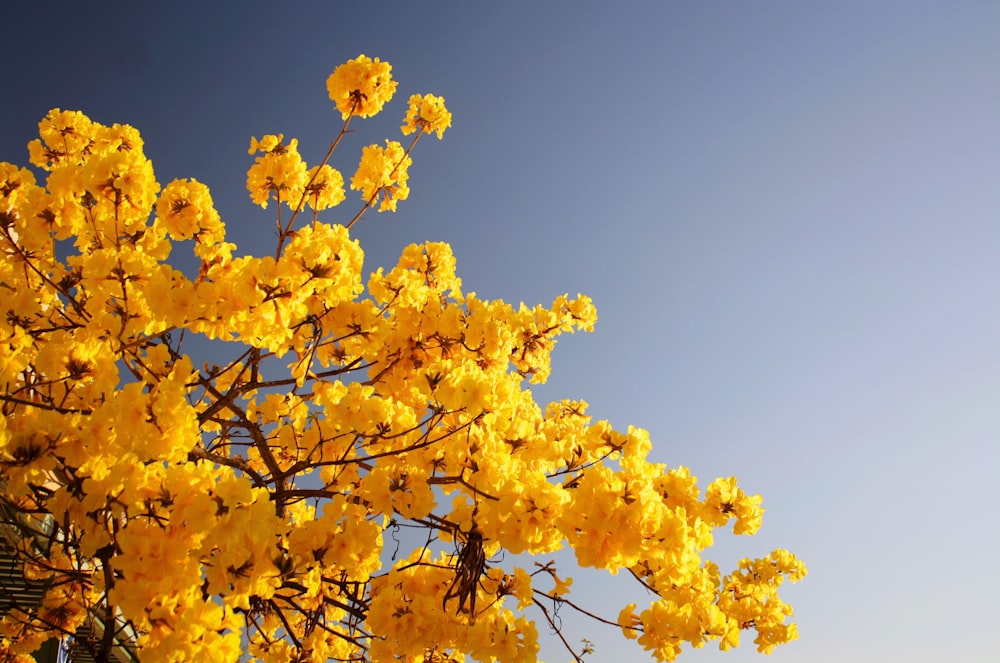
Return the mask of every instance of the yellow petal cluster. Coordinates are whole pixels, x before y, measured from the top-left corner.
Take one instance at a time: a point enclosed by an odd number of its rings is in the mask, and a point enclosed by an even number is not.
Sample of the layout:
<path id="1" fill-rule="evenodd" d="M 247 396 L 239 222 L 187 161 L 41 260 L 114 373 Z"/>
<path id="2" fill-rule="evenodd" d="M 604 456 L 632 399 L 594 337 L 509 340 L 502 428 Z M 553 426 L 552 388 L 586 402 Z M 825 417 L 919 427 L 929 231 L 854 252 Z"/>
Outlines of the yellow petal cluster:
<path id="1" fill-rule="evenodd" d="M 166 186 L 156 204 L 156 216 L 170 237 L 179 240 L 186 240 L 195 237 L 221 239 L 222 221 L 214 206 L 209 189 L 206 185 L 194 180 L 175 180 Z"/>
<path id="2" fill-rule="evenodd" d="M 324 164 L 310 169 L 307 174 L 307 184 L 305 190 L 306 202 L 313 210 L 322 211 L 334 207 L 345 199 L 343 174 L 328 165 Z"/>
<path id="3" fill-rule="evenodd" d="M 298 151 L 298 139 L 293 139 L 286 145 L 282 143 L 283 135 L 265 135 L 259 143 L 256 138 L 252 138 L 250 153 L 263 152 L 255 161 L 247 174 L 247 188 L 254 203 L 265 209 L 271 199 L 296 207 L 303 196 L 309 177 L 306 165 Z"/>
<path id="4" fill-rule="evenodd" d="M 365 147 L 356 172 L 351 181 L 351 189 L 361 191 L 362 198 L 370 204 L 380 198 L 379 211 L 396 211 L 398 201 L 404 200 L 409 196 L 408 169 L 412 162 L 411 158 L 407 156 L 401 144 L 387 139 L 385 148 L 373 144 Z"/>
<path id="5" fill-rule="evenodd" d="M 348 229 L 371 207 L 393 210 L 408 194 L 409 149 L 393 141 L 366 147 L 351 185 L 365 198 L 361 211 L 347 224 L 319 217 L 344 201 L 343 175 L 325 159 L 310 168 L 280 133 L 251 140 L 247 187 L 255 204 L 279 203 L 277 247 L 271 256 L 240 255 L 204 183 L 184 178 L 160 186 L 134 127 L 97 123 L 79 112 L 55 109 L 42 120 L 28 157 L 45 175 L 0 162 L 0 523 L 23 576 L 45 586 L 40 604 L 5 604 L 0 624 L 0 660 L 22 661 L 43 642 L 85 625 L 117 636 L 95 644 L 98 660 L 119 643 L 136 648 L 143 661 L 503 661 L 535 661 L 540 632 L 560 629 L 556 611 L 575 601 L 573 578 L 551 561 L 552 553 L 570 547 L 578 564 L 637 581 L 650 595 L 648 606 L 589 606 L 661 661 L 674 660 L 684 645 L 734 647 L 743 631 L 752 631 L 763 653 L 798 636 L 790 608 L 776 593 L 783 581 L 803 578 L 806 567 L 785 549 L 742 562 L 728 575 L 705 557 L 716 530 L 732 523 L 734 534 L 754 534 L 762 519 L 761 497 L 746 493 L 732 476 L 709 482 L 703 494 L 689 469 L 648 462 L 652 444 L 645 430 L 592 420 L 580 399 L 538 405 L 529 387 L 549 377 L 552 353 L 561 335 L 594 329 L 596 309 L 587 296 L 563 294 L 547 305 L 517 306 L 464 292 L 452 248 L 442 241 L 408 245 L 394 265 L 364 275 L 364 250 Z M 337 68 L 327 84 L 344 117 L 371 115 L 389 100 L 395 87 L 387 63 L 362 57 Z M 443 132 L 452 119 L 438 96 L 413 95 L 403 133 Z M 172 254 L 178 241 L 194 252 L 186 260 Z"/>
<path id="6" fill-rule="evenodd" d="M 345 120 L 354 115 L 364 118 L 377 114 L 391 100 L 398 83 L 391 78 L 391 64 L 362 55 L 337 67 L 327 80 L 327 88 L 329 96 Z"/>
<path id="7" fill-rule="evenodd" d="M 410 97 L 408 110 L 401 130 L 404 135 L 408 135 L 416 131 L 435 133 L 440 140 L 445 130 L 451 126 L 452 114 L 446 110 L 443 98 L 432 94 L 421 95 L 417 94 Z"/>

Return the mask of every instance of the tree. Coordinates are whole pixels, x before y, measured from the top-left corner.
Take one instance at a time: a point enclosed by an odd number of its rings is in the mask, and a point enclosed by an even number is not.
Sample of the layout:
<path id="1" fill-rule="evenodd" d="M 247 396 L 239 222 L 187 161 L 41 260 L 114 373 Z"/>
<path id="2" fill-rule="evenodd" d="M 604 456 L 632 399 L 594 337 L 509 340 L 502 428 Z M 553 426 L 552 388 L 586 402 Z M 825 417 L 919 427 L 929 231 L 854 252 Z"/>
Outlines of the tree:
<path id="1" fill-rule="evenodd" d="M 763 653 L 797 636 L 777 586 L 805 575 L 805 567 L 784 549 L 741 564 L 727 576 L 703 556 L 715 529 L 733 521 L 736 534 L 754 534 L 761 521 L 760 496 L 745 494 L 733 478 L 717 479 L 701 492 L 688 470 L 649 463 L 649 435 L 639 427 L 620 432 L 590 418 L 580 400 L 538 406 L 525 386 L 545 381 L 558 335 L 592 328 L 597 316 L 589 298 L 561 296 L 549 306 L 517 307 L 462 292 L 451 248 L 442 242 L 408 246 L 396 266 L 362 281 L 363 251 L 349 231 L 367 212 L 393 210 L 407 195 L 411 150 L 426 133 L 441 136 L 452 120 L 440 96 L 412 95 L 402 128 L 409 146 L 390 140 L 365 147 L 349 188 L 359 191 L 364 205 L 346 224 L 321 222 L 320 214 L 345 200 L 344 178 L 328 163 L 352 121 L 379 113 L 397 89 L 388 63 L 362 56 L 336 68 L 326 86 L 345 123 L 320 164 L 309 168 L 299 154 L 296 140 L 273 134 L 252 141 L 247 187 L 255 204 L 277 206 L 275 254 L 266 257 L 238 256 L 205 185 L 190 179 L 158 185 L 138 132 L 128 125 L 101 126 L 79 112 L 52 110 L 40 124 L 40 139 L 29 143 L 30 163 L 48 173 L 42 187 L 31 170 L 0 163 L 0 288 L 3 292 L 0 321 L 0 475 L 3 515 L 22 574 L 45 590 L 38 604 L 8 605 L 0 626 L 0 661 L 22 661 L 44 641 L 89 627 L 91 654 L 104 661 L 121 642 L 133 642 L 143 661 L 236 661 L 243 651 L 262 661 L 533 661 L 537 651 L 536 618 L 558 633 L 555 609 L 576 609 L 619 628 L 662 661 L 674 660 L 683 642 L 733 647 L 748 628 Z M 653 594 L 649 605 L 603 616 L 570 600 L 569 577 L 547 560 L 526 568 L 502 561 L 501 552 L 545 556 L 568 544 L 581 565 L 627 574 Z M 174 244 L 190 246 L 201 267 L 189 276 L 170 263 Z M 197 334 L 212 339 L 212 360 L 197 367 L 188 350 Z"/>

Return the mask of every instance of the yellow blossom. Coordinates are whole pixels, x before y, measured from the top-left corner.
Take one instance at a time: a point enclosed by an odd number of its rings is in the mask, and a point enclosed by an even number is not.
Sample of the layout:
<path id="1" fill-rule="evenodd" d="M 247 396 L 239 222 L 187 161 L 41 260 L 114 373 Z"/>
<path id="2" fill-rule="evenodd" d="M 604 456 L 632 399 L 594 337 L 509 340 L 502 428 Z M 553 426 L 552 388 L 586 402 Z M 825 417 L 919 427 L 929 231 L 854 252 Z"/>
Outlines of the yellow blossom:
<path id="1" fill-rule="evenodd" d="M 386 146 L 370 145 L 364 148 L 358 168 L 351 182 L 351 189 L 360 191 L 365 202 L 374 203 L 380 195 L 383 199 L 378 208 L 379 211 L 391 210 L 396 211 L 397 201 L 406 199 L 409 195 L 408 178 L 408 169 L 412 162 L 411 158 L 406 156 L 401 144 L 395 141 L 386 140 Z"/>
<path id="2" fill-rule="evenodd" d="M 157 217 L 162 220 L 168 232 L 175 238 L 181 240 L 189 239 L 202 233 L 214 234 L 222 222 L 215 208 L 208 187 L 194 180 L 175 180 L 165 187 L 156 206 Z"/>
<path id="3" fill-rule="evenodd" d="M 252 201 L 263 208 L 267 207 L 269 200 L 273 199 L 287 204 L 293 207 L 298 204 L 303 194 L 305 185 L 308 180 L 307 168 L 298 151 L 298 139 L 293 139 L 286 145 L 281 142 L 282 135 L 267 135 L 259 142 L 254 138 L 251 143 L 250 152 L 260 151 L 265 153 L 258 157 L 247 173 L 247 187 Z"/>
<path id="4" fill-rule="evenodd" d="M 391 77 L 391 65 L 376 58 L 374 60 L 364 55 L 338 66 L 327 80 L 327 88 L 329 96 L 345 120 L 353 115 L 365 118 L 378 113 L 394 94 L 397 84 Z"/>
<path id="5" fill-rule="evenodd" d="M 325 164 L 310 169 L 307 174 L 307 185 L 305 190 L 306 202 L 313 210 L 320 211 L 336 206 L 345 199 L 343 176 L 339 171 Z"/>
<path id="6" fill-rule="evenodd" d="M 410 96 L 408 109 L 401 131 L 405 136 L 417 131 L 432 133 L 436 132 L 438 138 L 441 139 L 445 130 L 451 126 L 452 116 L 446 109 L 443 98 L 432 94 L 418 95 Z"/>

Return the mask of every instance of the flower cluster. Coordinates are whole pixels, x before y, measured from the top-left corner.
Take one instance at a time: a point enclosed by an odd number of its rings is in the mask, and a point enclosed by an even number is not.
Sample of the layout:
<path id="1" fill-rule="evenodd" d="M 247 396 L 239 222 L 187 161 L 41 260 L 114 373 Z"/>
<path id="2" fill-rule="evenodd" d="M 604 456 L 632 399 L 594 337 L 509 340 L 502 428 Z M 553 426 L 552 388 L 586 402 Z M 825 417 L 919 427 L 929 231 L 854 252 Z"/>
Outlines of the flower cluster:
<path id="1" fill-rule="evenodd" d="M 398 201 L 406 199 L 409 195 L 408 178 L 408 169 L 412 162 L 404 150 L 401 144 L 395 141 L 386 140 L 386 146 L 370 145 L 365 147 L 357 170 L 351 181 L 351 189 L 361 191 L 363 198 L 371 204 L 381 196 L 382 200 L 379 206 L 379 211 L 391 210 L 395 212 Z"/>
<path id="2" fill-rule="evenodd" d="M 282 143 L 283 135 L 265 135 L 259 142 L 255 137 L 251 139 L 250 154 L 262 152 L 248 172 L 247 177 L 247 188 L 254 203 L 266 208 L 270 199 L 295 205 L 302 199 L 309 178 L 306 165 L 298 151 L 298 139 L 292 139 L 287 146 Z"/>
<path id="3" fill-rule="evenodd" d="M 452 115 L 445 107 L 443 98 L 430 94 L 425 95 L 412 95 L 409 100 L 409 106 L 405 120 L 401 130 L 404 135 L 408 135 L 416 131 L 429 132 L 436 132 L 438 138 L 441 139 L 445 130 L 451 126 Z"/>
<path id="4" fill-rule="evenodd" d="M 328 165 L 324 164 L 312 168 L 307 172 L 306 199 L 307 204 L 316 211 L 322 211 L 336 206 L 345 199 L 343 175 L 338 171 Z"/>
<path id="5" fill-rule="evenodd" d="M 345 120 L 352 116 L 366 118 L 378 113 L 391 99 L 395 92 L 397 84 L 391 77 L 391 64 L 361 55 L 337 67 L 327 80 L 327 88 L 330 98 Z"/>

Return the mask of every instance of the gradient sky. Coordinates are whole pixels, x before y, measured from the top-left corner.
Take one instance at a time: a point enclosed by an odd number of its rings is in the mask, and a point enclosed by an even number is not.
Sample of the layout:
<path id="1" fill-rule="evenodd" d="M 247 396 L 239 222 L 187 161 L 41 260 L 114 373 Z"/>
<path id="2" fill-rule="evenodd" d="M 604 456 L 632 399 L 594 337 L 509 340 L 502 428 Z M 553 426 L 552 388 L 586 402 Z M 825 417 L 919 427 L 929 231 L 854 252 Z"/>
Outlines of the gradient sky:
<path id="1" fill-rule="evenodd" d="M 552 380 L 535 392 L 539 402 L 570 397 L 589 400 L 593 416 L 651 431 L 655 461 L 688 466 L 703 480 L 732 475 L 766 500 L 764 528 L 753 538 L 720 536 L 714 555 L 727 569 L 740 557 L 788 547 L 809 565 L 810 576 L 784 593 L 795 608 L 801 638 L 767 660 L 936 663 L 996 661 L 996 600 L 1000 592 L 1000 518 L 995 510 L 1000 471 L 1000 3 L 992 0 L 705 2 L 293 3 L 223 3 L 17 2 L 4 9 L 4 99 L 0 106 L 0 160 L 26 164 L 26 144 L 49 108 L 81 109 L 100 122 L 139 127 L 161 182 L 192 176 L 208 184 L 240 252 L 273 252 L 273 216 L 251 205 L 245 190 L 249 137 L 281 132 L 298 138 L 306 161 L 318 162 L 340 124 L 323 81 L 336 65 L 361 53 L 391 61 L 400 91 L 381 117 L 358 122 L 333 163 L 350 176 L 362 145 L 397 135 L 409 93 L 443 94 L 455 120 L 444 140 L 422 139 L 411 167 L 412 194 L 396 214 L 369 214 L 356 228 L 371 268 L 394 263 L 403 245 L 428 240 L 451 242 L 466 290 L 491 298 L 546 304 L 562 292 L 589 294 L 601 313 L 596 333 L 562 338 L 554 356 Z M 651 660 L 609 627 L 573 620 L 565 613 L 567 638 L 595 641 L 594 663 Z M 573 593 L 613 617 L 633 596 L 624 577 L 578 573 Z M 763 661 L 746 638 L 742 648 L 724 655 L 710 645 L 680 661 Z M 546 661 L 566 661 L 553 639 L 543 635 Z M 341 214 L 352 216 L 360 199 L 351 191 Z"/>

